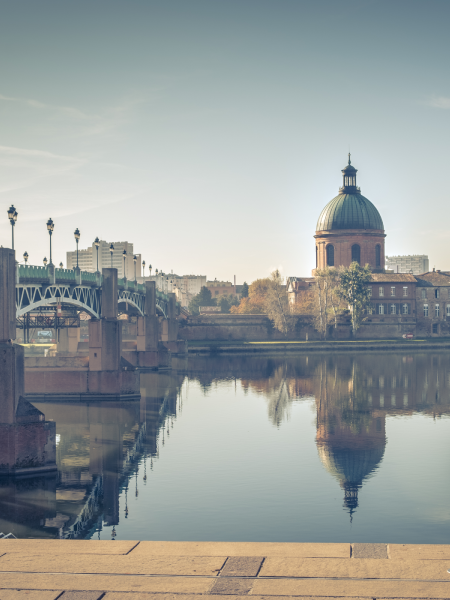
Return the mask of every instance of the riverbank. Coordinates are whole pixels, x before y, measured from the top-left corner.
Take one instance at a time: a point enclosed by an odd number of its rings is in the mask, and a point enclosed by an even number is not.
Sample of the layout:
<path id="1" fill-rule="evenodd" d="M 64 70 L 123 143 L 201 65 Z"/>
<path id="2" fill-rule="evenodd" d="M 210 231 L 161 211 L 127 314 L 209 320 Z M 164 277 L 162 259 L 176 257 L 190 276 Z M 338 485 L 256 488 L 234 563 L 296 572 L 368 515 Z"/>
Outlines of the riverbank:
<path id="1" fill-rule="evenodd" d="M 160 599 L 192 600 L 225 594 L 229 600 L 237 600 L 243 597 L 282 599 L 297 597 L 310 598 L 365 598 L 442 599 L 450 597 L 450 545 L 428 545 L 319 543 L 161 542 L 50 540 L 0 540 L 0 600 L 151 600 Z"/>
<path id="2" fill-rule="evenodd" d="M 287 353 L 298 352 L 305 353 L 316 352 L 373 351 L 398 350 L 417 351 L 450 349 L 450 338 L 424 339 L 406 339 L 368 340 L 341 340 L 319 341 L 242 341 L 238 342 L 216 341 L 193 341 L 189 342 L 188 350 L 189 354 L 229 354 L 244 353 L 248 354 L 257 353 Z"/>

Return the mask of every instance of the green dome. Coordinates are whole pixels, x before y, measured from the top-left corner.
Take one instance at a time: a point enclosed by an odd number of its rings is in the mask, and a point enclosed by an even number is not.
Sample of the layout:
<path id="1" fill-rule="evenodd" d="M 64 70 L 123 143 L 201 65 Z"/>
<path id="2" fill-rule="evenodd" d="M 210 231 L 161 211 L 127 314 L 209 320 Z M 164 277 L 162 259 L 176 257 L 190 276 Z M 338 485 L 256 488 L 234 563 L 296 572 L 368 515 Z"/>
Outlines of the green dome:
<path id="1" fill-rule="evenodd" d="M 384 230 L 383 222 L 379 213 L 375 206 L 366 198 L 359 193 L 349 194 L 341 193 L 331 200 L 322 211 L 317 222 L 316 231 L 344 230 L 349 229 L 363 229 Z"/>

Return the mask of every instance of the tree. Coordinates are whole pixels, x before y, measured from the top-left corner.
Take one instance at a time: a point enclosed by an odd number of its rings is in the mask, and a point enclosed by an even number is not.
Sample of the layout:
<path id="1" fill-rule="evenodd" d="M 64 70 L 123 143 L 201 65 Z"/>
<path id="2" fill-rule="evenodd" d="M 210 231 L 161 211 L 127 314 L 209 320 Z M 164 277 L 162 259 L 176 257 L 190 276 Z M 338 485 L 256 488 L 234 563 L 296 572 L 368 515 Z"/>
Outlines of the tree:
<path id="1" fill-rule="evenodd" d="M 266 295 L 265 306 L 268 317 L 273 322 L 274 326 L 286 336 L 288 332 L 295 327 L 296 318 L 292 316 L 289 303 L 286 287 L 283 279 L 277 268 L 271 275 Z"/>
<path id="2" fill-rule="evenodd" d="M 339 276 L 339 286 L 337 293 L 340 298 L 347 303 L 351 314 L 352 326 L 353 333 L 355 333 L 365 319 L 365 313 L 371 302 L 369 291 L 367 284 L 371 281 L 371 271 L 369 265 L 362 267 L 356 262 L 352 262 L 350 266 L 341 270 Z"/>
<path id="3" fill-rule="evenodd" d="M 265 307 L 267 293 L 270 286 L 270 278 L 256 279 L 249 287 L 249 296 L 242 298 L 239 305 L 235 307 L 231 307 L 230 312 L 236 314 L 266 314 L 266 305 Z"/>
<path id="4" fill-rule="evenodd" d="M 220 308 L 222 313 L 228 313 L 230 312 L 230 308 L 239 305 L 239 302 L 237 298 L 234 294 L 231 294 L 227 296 L 223 296 L 219 299 L 217 303 Z"/>
<path id="5" fill-rule="evenodd" d="M 190 301 L 189 306 L 189 310 L 192 315 L 199 315 L 199 306 L 212 306 L 216 305 L 216 301 L 212 297 L 210 290 L 203 286 L 202 285 L 200 292 Z"/>
<path id="6" fill-rule="evenodd" d="M 247 298 L 249 295 L 249 287 L 247 283 L 245 281 L 242 286 L 241 293 L 241 298 Z"/>
<path id="7" fill-rule="evenodd" d="M 338 293 L 340 282 L 340 273 L 333 267 L 327 267 L 324 269 L 318 269 L 315 273 L 314 306 L 313 310 L 314 318 L 314 326 L 323 336 L 326 340 L 329 323 L 334 319 L 334 327 L 337 327 L 338 314 L 342 311 L 342 301 Z"/>

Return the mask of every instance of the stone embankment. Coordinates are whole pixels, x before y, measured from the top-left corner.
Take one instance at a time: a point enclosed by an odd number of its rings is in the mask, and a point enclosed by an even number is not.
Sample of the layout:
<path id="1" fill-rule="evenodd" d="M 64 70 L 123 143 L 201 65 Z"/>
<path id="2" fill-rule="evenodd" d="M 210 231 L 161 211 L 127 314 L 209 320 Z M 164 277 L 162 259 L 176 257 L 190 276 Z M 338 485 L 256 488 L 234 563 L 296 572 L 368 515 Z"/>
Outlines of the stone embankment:
<path id="1" fill-rule="evenodd" d="M 258 600 L 297 598 L 321 600 L 330 598 L 375 599 L 450 599 L 450 545 L 439 545 L 280 543 L 88 541 L 64 540 L 0 540 L 0 600 L 189 600 L 225 596 L 230 600 L 252 597 Z"/>

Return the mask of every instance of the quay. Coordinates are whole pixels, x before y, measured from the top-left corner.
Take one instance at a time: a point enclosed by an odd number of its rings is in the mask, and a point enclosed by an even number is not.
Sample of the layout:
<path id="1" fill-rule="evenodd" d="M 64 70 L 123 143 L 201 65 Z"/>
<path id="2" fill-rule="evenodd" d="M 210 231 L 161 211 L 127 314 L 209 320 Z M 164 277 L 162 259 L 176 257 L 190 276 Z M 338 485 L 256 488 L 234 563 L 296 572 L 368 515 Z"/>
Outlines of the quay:
<path id="1" fill-rule="evenodd" d="M 418 545 L 400 544 L 196 542 L 56 540 L 33 539 L 13 540 L 0 540 L 0 600 L 194 600 L 216 596 L 235 600 L 250 597 L 260 600 L 296 598 L 322 600 L 330 598 L 373 599 L 450 599 L 450 545 Z"/>

